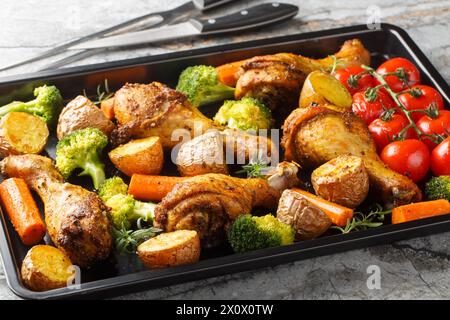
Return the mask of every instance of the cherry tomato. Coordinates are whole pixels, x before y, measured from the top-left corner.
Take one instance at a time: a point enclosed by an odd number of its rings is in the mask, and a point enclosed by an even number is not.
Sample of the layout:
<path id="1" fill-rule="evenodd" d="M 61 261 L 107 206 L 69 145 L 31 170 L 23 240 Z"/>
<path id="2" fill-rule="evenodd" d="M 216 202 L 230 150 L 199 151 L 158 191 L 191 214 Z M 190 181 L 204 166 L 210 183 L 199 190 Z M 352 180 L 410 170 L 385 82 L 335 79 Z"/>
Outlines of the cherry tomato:
<path id="1" fill-rule="evenodd" d="M 446 110 L 440 110 L 436 118 L 432 118 L 426 115 L 420 118 L 418 122 L 417 121 L 417 126 L 423 133 L 428 134 L 435 134 L 444 136 L 450 133 L 450 111 Z M 436 143 L 431 140 L 425 136 L 421 139 L 429 148 L 431 152 L 436 146 Z"/>
<path id="2" fill-rule="evenodd" d="M 382 114 L 384 110 L 394 108 L 394 103 L 392 99 L 388 94 L 384 92 L 379 90 L 375 93 L 376 95 L 372 102 L 370 98 L 368 98 L 367 90 L 363 92 L 358 92 L 353 95 L 352 111 L 366 122 L 368 125 Z"/>
<path id="3" fill-rule="evenodd" d="M 439 145 L 434 148 L 431 154 L 431 167 L 433 174 L 437 176 L 446 175 L 450 175 L 450 136 L 442 141 Z"/>
<path id="4" fill-rule="evenodd" d="M 383 120 L 379 118 L 374 120 L 368 127 L 371 134 L 375 142 L 378 152 L 382 151 L 384 147 L 394 140 L 394 136 L 398 135 L 401 131 L 403 129 L 409 125 L 409 121 L 407 120 L 405 116 L 398 114 L 393 114 L 389 120 Z M 409 128 L 404 135 L 404 139 L 413 139 L 417 138 L 416 133 L 413 128 Z"/>
<path id="5" fill-rule="evenodd" d="M 423 85 L 419 85 L 411 87 L 411 89 L 419 94 L 419 96 L 415 96 L 415 95 L 409 92 L 403 93 L 399 95 L 399 100 L 402 104 L 407 110 L 424 110 L 429 109 L 430 105 L 434 105 L 438 110 L 444 109 L 444 102 L 442 97 L 439 92 L 435 89 L 429 86 Z M 415 112 L 411 114 L 414 121 L 418 121 L 424 114 L 419 112 Z"/>
<path id="6" fill-rule="evenodd" d="M 424 178 L 430 167 L 430 154 L 427 146 L 421 141 L 414 139 L 408 139 L 401 141 L 396 141 L 389 144 L 381 151 L 381 159 L 393 170 L 409 177 L 415 182 L 417 182 Z"/>
<path id="7" fill-rule="evenodd" d="M 388 75 L 384 78 L 387 83 L 394 92 L 399 92 L 404 90 L 412 86 L 420 83 L 420 72 L 412 62 L 406 59 L 402 58 L 395 58 L 388 60 L 379 66 L 376 72 L 381 75 L 384 75 L 388 73 L 394 73 L 401 70 L 405 77 L 405 79 L 401 79 L 396 75 Z"/>
<path id="8" fill-rule="evenodd" d="M 372 76 L 367 74 L 360 76 L 357 76 L 366 71 L 362 67 L 356 66 L 349 66 L 349 67 L 342 69 L 337 70 L 334 75 L 343 85 L 347 88 L 351 95 L 354 95 L 356 92 L 363 91 L 368 88 L 376 86 L 374 80 Z M 355 77 L 359 77 L 357 80 Z"/>

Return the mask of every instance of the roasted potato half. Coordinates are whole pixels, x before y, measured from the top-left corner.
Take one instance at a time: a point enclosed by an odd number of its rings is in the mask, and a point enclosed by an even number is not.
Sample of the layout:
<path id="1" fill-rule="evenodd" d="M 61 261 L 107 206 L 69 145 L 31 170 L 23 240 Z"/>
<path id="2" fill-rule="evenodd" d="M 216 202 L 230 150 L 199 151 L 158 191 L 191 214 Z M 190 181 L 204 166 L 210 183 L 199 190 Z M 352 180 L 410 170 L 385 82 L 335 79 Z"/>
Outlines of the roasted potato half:
<path id="1" fill-rule="evenodd" d="M 24 283 L 28 288 L 34 291 L 46 291 L 67 286 L 69 280 L 73 274 L 71 270 L 72 263 L 68 257 L 60 250 L 52 246 L 46 245 L 36 245 L 29 250 L 23 261 L 21 269 L 21 276 Z"/>
<path id="2" fill-rule="evenodd" d="M 350 208 L 354 208 L 361 204 L 365 199 L 369 190 L 369 177 L 364 165 L 363 161 L 360 157 L 345 155 L 331 160 L 317 168 L 312 172 L 311 179 L 312 184 L 317 195 L 327 200 Z"/>
<path id="3" fill-rule="evenodd" d="M 94 103 L 84 96 L 80 95 L 68 103 L 59 116 L 57 127 L 57 138 L 60 139 L 74 131 L 90 127 L 99 129 L 104 133 L 109 136 L 112 131 L 115 127 L 114 123 L 108 119 L 100 108 L 97 107 Z"/>
<path id="4" fill-rule="evenodd" d="M 301 91 L 299 103 L 300 107 L 305 108 L 315 104 L 320 105 L 326 105 L 338 111 L 351 111 L 352 103 L 352 96 L 341 82 L 331 75 L 322 71 L 315 71 L 310 73 L 306 79 Z"/>
<path id="5" fill-rule="evenodd" d="M 5 157 L 10 155 L 29 154 L 38 154 L 43 150 L 47 142 L 49 134 L 49 131 L 45 121 L 38 117 L 27 113 L 19 112 L 10 112 L 0 120 L 0 157 Z"/>
<path id="6" fill-rule="evenodd" d="M 178 170 L 181 176 L 193 176 L 210 173 L 215 173 L 228 174 L 228 167 L 225 160 L 224 143 L 222 135 L 216 131 L 209 132 L 195 138 L 185 143 L 180 148 L 176 160 Z"/>
<path id="7" fill-rule="evenodd" d="M 151 268 L 163 268 L 194 263 L 198 261 L 200 256 L 200 240 L 197 232 L 193 230 L 178 230 L 173 232 L 163 233 L 142 243 L 137 249 L 137 254 L 143 262 L 146 267 Z"/>
<path id="8" fill-rule="evenodd" d="M 277 218 L 281 221 L 292 226 L 296 232 L 296 239 L 301 240 L 313 239 L 321 235 L 328 230 L 332 223 L 331 219 L 319 208 L 315 206 L 299 193 L 288 189 L 282 193 L 277 210 Z"/>
<path id="9" fill-rule="evenodd" d="M 164 159 L 164 155 L 162 145 L 159 137 L 153 136 L 145 138 L 133 140 L 112 150 L 109 154 L 109 157 L 113 164 L 122 172 L 129 176 L 135 174 L 158 175 L 162 170 Z"/>

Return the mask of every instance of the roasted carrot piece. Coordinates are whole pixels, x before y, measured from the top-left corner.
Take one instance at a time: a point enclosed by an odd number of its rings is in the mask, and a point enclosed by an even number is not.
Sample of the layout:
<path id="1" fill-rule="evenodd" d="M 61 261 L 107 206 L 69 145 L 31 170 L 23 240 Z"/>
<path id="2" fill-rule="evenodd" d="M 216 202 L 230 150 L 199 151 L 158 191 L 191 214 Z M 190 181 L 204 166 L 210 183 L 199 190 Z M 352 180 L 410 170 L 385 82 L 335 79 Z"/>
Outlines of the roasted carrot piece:
<path id="1" fill-rule="evenodd" d="M 237 61 L 230 63 L 226 64 L 216 67 L 216 70 L 218 74 L 219 81 L 222 83 L 232 87 L 235 87 L 238 79 L 237 78 L 237 72 L 241 66 L 246 60 L 239 60 L 241 61 Z"/>
<path id="2" fill-rule="evenodd" d="M 450 201 L 443 199 L 428 201 L 409 204 L 400 206 L 392 209 L 392 224 L 394 224 L 421 219 L 434 216 L 446 214 L 450 214 Z"/>
<path id="3" fill-rule="evenodd" d="M 46 231 L 46 227 L 40 215 L 39 211 L 28 187 L 22 178 L 11 178 L 3 181 L 0 185 L 0 198 L 5 209 L 15 229 L 19 235 L 22 241 L 26 245 L 33 245 L 39 243 L 45 235 Z"/>
<path id="4" fill-rule="evenodd" d="M 298 188 L 291 189 L 297 192 L 300 194 L 313 205 L 319 208 L 331 219 L 332 223 L 338 226 L 342 227 L 346 225 L 348 220 L 353 217 L 353 209 L 348 208 L 326 200 L 320 197 Z"/>
<path id="5" fill-rule="evenodd" d="M 128 190 L 128 193 L 134 196 L 136 199 L 148 201 L 159 201 L 167 195 L 173 188 L 176 184 L 183 181 L 187 179 L 187 177 L 163 176 L 155 176 L 149 175 L 133 174 L 131 178 Z"/>
<path id="6" fill-rule="evenodd" d="M 113 120 L 115 115 L 114 112 L 114 97 L 104 100 L 100 103 L 100 108 L 108 119 L 111 120 Z"/>

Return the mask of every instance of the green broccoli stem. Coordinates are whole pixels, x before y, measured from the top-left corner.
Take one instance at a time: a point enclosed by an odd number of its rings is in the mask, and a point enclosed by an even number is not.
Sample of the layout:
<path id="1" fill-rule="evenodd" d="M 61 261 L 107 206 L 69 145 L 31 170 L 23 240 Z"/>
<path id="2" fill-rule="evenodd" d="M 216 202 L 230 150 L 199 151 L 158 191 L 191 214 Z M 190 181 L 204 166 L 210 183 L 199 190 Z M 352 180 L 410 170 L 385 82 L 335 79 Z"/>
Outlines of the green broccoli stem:
<path id="1" fill-rule="evenodd" d="M 207 104 L 226 99 L 229 99 L 234 97 L 235 88 L 230 87 L 222 84 L 219 84 L 214 87 L 210 88 L 207 93 L 206 93 L 200 98 L 201 100 L 200 105 L 204 105 Z"/>
<path id="2" fill-rule="evenodd" d="M 87 157 L 86 162 L 80 167 L 84 169 L 83 170 L 79 175 L 79 176 L 83 176 L 88 175 L 92 177 L 93 183 L 95 189 L 99 189 L 100 186 L 104 183 L 105 179 L 104 165 L 103 164 L 99 159 L 97 154 L 95 154 L 90 157 Z"/>
<path id="3" fill-rule="evenodd" d="M 10 103 L 1 107 L 0 108 L 0 117 L 2 117 L 11 112 L 28 112 L 26 103 L 18 101 L 14 101 Z"/>
<path id="4" fill-rule="evenodd" d="M 136 220 L 141 219 L 147 222 L 152 222 L 154 218 L 154 212 L 157 205 L 157 204 L 138 201 L 136 199 L 134 207 L 133 214 L 133 215 Z"/>

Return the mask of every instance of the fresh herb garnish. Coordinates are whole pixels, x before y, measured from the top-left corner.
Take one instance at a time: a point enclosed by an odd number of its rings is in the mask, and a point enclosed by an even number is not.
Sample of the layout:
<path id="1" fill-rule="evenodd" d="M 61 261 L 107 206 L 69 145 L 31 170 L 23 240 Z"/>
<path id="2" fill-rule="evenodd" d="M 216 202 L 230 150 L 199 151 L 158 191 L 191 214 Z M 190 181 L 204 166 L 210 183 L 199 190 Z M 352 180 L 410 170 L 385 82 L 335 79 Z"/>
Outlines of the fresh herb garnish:
<path id="1" fill-rule="evenodd" d="M 266 172 L 265 172 L 269 167 L 269 165 L 265 162 L 259 159 L 257 160 L 252 160 L 247 164 L 242 166 L 242 170 L 237 171 L 236 173 L 240 174 L 242 173 L 246 173 L 248 179 L 249 178 L 266 178 Z"/>
<path id="2" fill-rule="evenodd" d="M 110 98 L 114 95 L 114 92 L 111 92 L 109 88 L 108 81 L 106 78 L 104 81 L 103 88 L 102 90 L 102 86 L 100 83 L 97 87 L 97 94 L 96 98 L 92 102 L 96 105 L 100 104 L 101 102 L 106 100 Z M 87 99 L 88 97 L 85 90 L 83 90 L 83 94 Z"/>
<path id="3" fill-rule="evenodd" d="M 355 212 L 353 218 L 348 220 L 346 226 L 342 227 L 332 226 L 331 229 L 339 230 L 341 232 L 345 234 L 354 231 L 364 230 L 381 226 L 383 223 L 385 215 L 391 213 L 391 210 L 383 211 L 382 205 L 376 204 L 375 209 L 367 214 L 360 212 Z"/>
<path id="4" fill-rule="evenodd" d="M 140 244 L 148 239 L 153 237 L 157 235 L 163 231 L 163 230 L 154 227 L 150 227 L 145 229 L 132 230 L 128 230 L 124 228 L 120 229 L 113 228 L 113 237 L 114 235 L 116 249 L 121 255 L 125 253 L 135 253 L 137 248 Z"/>

